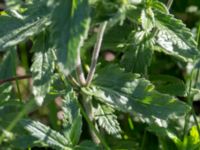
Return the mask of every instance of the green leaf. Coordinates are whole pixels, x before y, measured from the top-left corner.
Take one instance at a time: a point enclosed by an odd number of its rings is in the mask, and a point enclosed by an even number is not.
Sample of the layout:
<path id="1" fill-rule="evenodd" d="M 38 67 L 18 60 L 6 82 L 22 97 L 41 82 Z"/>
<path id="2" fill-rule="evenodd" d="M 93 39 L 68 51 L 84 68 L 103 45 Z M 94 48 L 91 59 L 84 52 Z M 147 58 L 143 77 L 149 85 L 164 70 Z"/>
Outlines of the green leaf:
<path id="1" fill-rule="evenodd" d="M 52 21 L 53 21 L 51 30 L 52 34 L 51 40 L 56 50 L 58 65 L 63 73 L 67 74 L 71 71 L 75 69 L 77 57 L 77 53 L 79 49 L 80 49 L 87 34 L 89 27 L 89 21 L 90 23 L 89 14 L 89 10 L 88 1 L 86 0 L 63 0 L 61 1 L 56 1 L 55 4 L 56 8 L 54 10 L 52 17 Z"/>
<path id="2" fill-rule="evenodd" d="M 40 141 L 36 138 L 28 135 L 22 135 L 22 134 L 18 136 L 17 135 L 16 139 L 15 139 L 11 142 L 14 147 L 18 149 L 26 149 L 30 147 L 35 147 L 33 146 L 37 147 L 35 146 L 41 147 L 42 145 Z M 43 146 L 45 146 L 44 143 Z"/>
<path id="3" fill-rule="evenodd" d="M 146 129 L 149 131 L 154 133 L 159 137 L 167 137 L 173 141 L 176 145 L 180 145 L 181 144 L 181 140 L 172 132 L 168 129 L 163 127 L 158 126 L 158 125 L 155 124 L 150 126 Z"/>
<path id="4" fill-rule="evenodd" d="M 153 75 L 149 77 L 151 78 L 150 79 L 155 86 L 156 86 L 156 90 L 158 90 L 160 92 L 176 96 L 185 96 L 186 94 L 186 86 L 183 81 L 175 77 L 167 75 Z"/>
<path id="5" fill-rule="evenodd" d="M 63 131 L 64 135 L 70 140 L 73 145 L 76 145 L 79 141 L 82 130 L 82 116 L 81 116 L 79 107 L 77 105 L 77 97 L 73 91 L 69 91 L 65 97 L 64 97 L 62 109 L 64 113 L 63 128 L 64 128 Z"/>
<path id="6" fill-rule="evenodd" d="M 176 115 L 178 116 L 183 115 L 191 109 L 187 105 L 173 97 L 165 94 L 162 94 L 154 90 L 154 86 L 148 81 L 142 78 L 138 78 L 136 75 L 129 73 L 125 73 L 116 66 L 109 66 L 99 71 L 97 76 L 94 80 L 93 85 L 87 88 L 82 88 L 82 91 L 86 93 L 95 97 L 96 99 L 121 111 L 130 113 L 135 114 L 134 112 L 140 113 L 148 117 L 155 117 L 165 119 L 172 115 Z"/>
<path id="7" fill-rule="evenodd" d="M 121 138 L 120 132 L 121 134 L 121 130 L 118 120 L 117 122 L 117 117 L 114 113 L 114 110 L 111 108 L 105 105 L 101 105 L 99 103 L 98 106 L 96 110 L 95 111 L 95 120 L 97 120 L 100 127 L 102 127 L 107 133 L 119 138 Z"/>
<path id="8" fill-rule="evenodd" d="M 15 70 L 14 66 L 17 62 L 17 54 L 15 50 L 13 48 L 12 50 L 5 53 L 0 65 L 0 80 L 2 80 L 2 81 L 15 76 L 15 74 L 16 74 L 14 70 Z M 11 96 L 12 87 L 11 83 L 2 83 L 4 84 L 0 84 L 0 92 L 1 90 L 0 97 L 0 102 L 5 101 L 7 101 Z"/>
<path id="9" fill-rule="evenodd" d="M 17 54 L 15 50 L 13 49 L 10 50 L 10 51 L 5 54 L 2 61 L 0 65 L 0 79 L 4 80 L 5 79 L 10 78 L 16 75 L 15 70 L 15 66 L 17 62 Z"/>
<path id="10" fill-rule="evenodd" d="M 167 14 L 169 13 L 168 9 L 165 4 L 164 4 L 161 2 L 157 0 L 154 0 L 152 4 L 151 3 L 152 8 Z"/>
<path id="11" fill-rule="evenodd" d="M 118 24 L 113 27 L 105 33 L 102 45 L 102 50 L 110 50 L 119 51 L 123 51 L 124 47 L 127 47 L 125 46 L 129 45 L 128 39 L 128 35 L 129 35 L 132 29 L 132 26 L 128 25 L 130 24 L 124 24 L 120 26 L 119 24 L 118 26 Z M 90 45 L 92 46 L 95 44 L 93 43 Z"/>
<path id="12" fill-rule="evenodd" d="M 66 149 L 70 149 L 71 145 L 68 139 L 59 133 L 54 130 L 53 130 L 47 126 L 37 121 L 27 120 L 22 120 L 21 123 L 30 134 L 49 146 L 59 150 L 61 149 L 65 150 Z"/>
<path id="13" fill-rule="evenodd" d="M 2 127 L 7 128 L 7 127 L 14 119 L 19 112 L 22 108 L 23 104 L 21 102 L 13 100 L 11 101 L 12 100 L 5 102 L 1 102 L 0 105 L 0 123 Z"/>
<path id="14" fill-rule="evenodd" d="M 34 45 L 32 49 L 35 53 L 34 55 L 34 59 L 33 63 L 31 67 L 31 70 L 33 78 L 33 93 L 35 97 L 37 103 L 40 105 L 42 104 L 46 95 L 50 90 L 50 86 L 52 75 L 53 77 L 54 65 L 54 58 L 52 48 L 51 50 L 49 42 L 48 31 L 47 33 L 43 33 L 38 36 L 37 37 L 34 43 Z"/>
<path id="15" fill-rule="evenodd" d="M 75 150 L 100 150 L 100 148 L 95 144 L 91 141 L 84 141 L 79 144 L 81 145 L 77 145 L 75 148 Z"/>
<path id="16" fill-rule="evenodd" d="M 147 68 L 148 68 L 151 62 L 152 54 L 153 56 L 153 51 L 151 43 L 151 41 L 144 41 L 146 42 L 141 42 L 139 45 L 135 46 L 130 46 L 126 52 L 124 54 L 121 61 L 121 65 L 126 69 L 126 71 L 130 72 L 139 73 L 145 74 L 147 72 Z"/>
<path id="17" fill-rule="evenodd" d="M 156 26 L 158 29 L 157 40 L 157 44 L 162 48 L 165 53 L 181 58 L 186 61 L 195 59 L 199 53 L 197 47 L 197 45 L 190 30 L 183 24 L 181 20 L 175 19 L 172 15 L 160 12 L 161 11 L 154 11 L 155 16 L 156 20 Z"/>
<path id="18" fill-rule="evenodd" d="M 12 86 L 8 83 L 6 84 L 4 84 L 0 85 L 0 89 L 1 93 L 0 94 L 0 103 L 3 101 L 8 101 L 9 100 L 11 96 Z"/>
<path id="19" fill-rule="evenodd" d="M 131 139 L 126 140 L 122 139 L 124 140 L 120 139 L 115 140 L 117 139 L 113 140 L 112 139 L 111 145 L 111 149 L 120 150 L 126 150 L 124 149 L 129 150 L 131 148 L 135 150 L 141 149 L 141 147 L 139 147 L 139 142 L 135 140 Z"/>
<path id="20" fill-rule="evenodd" d="M 47 26 L 50 24 L 49 17 L 49 9 L 44 2 L 36 2 L 27 7 L 27 11 L 23 14 L 19 14 L 16 10 L 14 15 L 8 14 L 10 15 L 0 16 L 0 51 L 5 50 L 5 48 L 12 46 L 14 46 L 20 42 L 23 41 L 28 38 L 39 33 L 40 32 Z"/>

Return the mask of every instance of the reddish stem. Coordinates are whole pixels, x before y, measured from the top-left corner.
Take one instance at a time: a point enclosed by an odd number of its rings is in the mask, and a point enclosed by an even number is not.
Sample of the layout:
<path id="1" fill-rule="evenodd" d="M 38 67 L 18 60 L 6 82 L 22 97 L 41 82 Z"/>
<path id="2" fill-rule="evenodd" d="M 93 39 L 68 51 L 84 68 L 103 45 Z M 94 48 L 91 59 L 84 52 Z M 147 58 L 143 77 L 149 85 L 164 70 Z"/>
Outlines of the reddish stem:
<path id="1" fill-rule="evenodd" d="M 6 83 L 7 82 L 16 81 L 14 80 L 19 80 L 28 79 L 32 77 L 31 75 L 26 75 L 22 76 L 18 76 L 14 77 L 1 80 L 0 81 L 0 85 Z"/>

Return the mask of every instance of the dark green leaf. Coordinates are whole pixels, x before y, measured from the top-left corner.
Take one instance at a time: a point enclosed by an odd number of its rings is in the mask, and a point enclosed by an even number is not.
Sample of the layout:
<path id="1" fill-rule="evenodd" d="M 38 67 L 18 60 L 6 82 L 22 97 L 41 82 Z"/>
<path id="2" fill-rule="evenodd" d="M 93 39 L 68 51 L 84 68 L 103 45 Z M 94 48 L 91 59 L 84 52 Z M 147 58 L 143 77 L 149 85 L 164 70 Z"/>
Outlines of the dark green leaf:
<path id="1" fill-rule="evenodd" d="M 87 33 L 89 26 L 90 19 L 89 18 L 89 10 L 88 1 L 86 0 L 78 0 L 74 1 L 70 0 L 63 0 L 61 1 L 56 1 L 55 4 L 56 7 L 53 13 L 52 20 L 53 21 L 51 30 L 52 34 L 51 40 L 54 45 L 55 48 L 59 66 L 61 71 L 66 74 L 67 74 L 74 69 L 76 65 L 77 53 L 81 46 L 82 46 L 84 39 L 87 35 Z"/>
<path id="2" fill-rule="evenodd" d="M 69 139 L 70 139 L 71 143 L 73 143 L 73 145 L 76 145 L 78 143 L 82 130 L 82 116 L 81 116 L 79 107 L 77 105 L 77 98 L 74 92 L 73 91 L 69 91 L 65 97 L 64 97 L 62 109 L 64 113 L 63 127 L 64 127 L 63 131 L 65 136 Z"/>
<path id="3" fill-rule="evenodd" d="M 22 15 L 17 12 L 15 12 L 15 16 L 12 15 L 0 16 L 0 51 L 1 51 L 8 47 L 13 46 L 14 46 L 20 42 L 32 36 L 37 34 L 43 30 L 44 28 L 50 24 L 49 19 L 49 9 L 44 2 L 36 3 L 34 3 L 28 7 L 28 11 L 26 12 Z"/>
<path id="4" fill-rule="evenodd" d="M 91 141 L 84 141 L 79 144 L 81 145 L 77 145 L 75 148 L 75 150 L 100 150 L 100 148 Z"/>
<path id="5" fill-rule="evenodd" d="M 25 149 L 30 147 L 39 146 L 39 147 L 43 145 L 41 143 L 37 138 L 27 135 L 22 135 L 22 134 L 18 136 L 17 135 L 16 139 L 13 140 L 12 143 L 13 144 L 15 148 L 20 149 Z M 44 143 L 43 146 L 45 146 Z"/>
<path id="6" fill-rule="evenodd" d="M 0 65 L 0 79 L 4 80 L 5 79 L 14 77 L 16 75 L 15 70 L 15 66 L 17 62 L 17 54 L 15 50 L 13 49 L 11 50 L 5 54 L 3 59 Z"/>
<path id="7" fill-rule="evenodd" d="M 189 111 L 189 107 L 185 104 L 183 102 L 179 101 L 175 98 L 165 94 L 162 94 L 154 90 L 154 86 L 148 81 L 142 78 L 139 78 L 134 75 L 130 73 L 125 73 L 121 70 L 116 67 L 118 66 L 109 66 L 98 72 L 98 75 L 95 79 L 92 86 L 88 88 L 82 88 L 83 92 L 93 96 L 97 99 L 103 102 L 108 105 L 110 105 L 119 110 L 124 112 L 128 112 L 132 114 L 136 112 L 140 113 L 148 117 L 153 117 L 153 116 L 158 118 L 165 119 L 172 115 L 183 115 Z"/>
<path id="8" fill-rule="evenodd" d="M 16 116 L 16 113 L 17 115 L 19 111 L 23 109 L 22 108 L 23 104 L 22 103 L 18 101 L 12 100 L 13 101 L 1 102 L 0 105 L 0 123 L 2 127 L 6 128 L 12 121 Z"/>
<path id="9" fill-rule="evenodd" d="M 150 65 L 152 56 L 153 54 L 153 50 L 151 44 L 148 42 L 144 42 L 146 43 L 142 43 L 136 46 L 132 46 L 127 50 L 122 58 L 121 63 L 121 64 L 126 70 L 127 71 L 131 72 L 140 73 L 144 74 L 147 73 L 147 67 Z"/>
<path id="10" fill-rule="evenodd" d="M 155 86 L 156 86 L 156 90 L 158 90 L 160 92 L 176 96 L 185 96 L 186 92 L 186 86 L 183 81 L 175 77 L 167 75 L 152 75 L 151 77 L 150 75 L 150 79 Z"/>

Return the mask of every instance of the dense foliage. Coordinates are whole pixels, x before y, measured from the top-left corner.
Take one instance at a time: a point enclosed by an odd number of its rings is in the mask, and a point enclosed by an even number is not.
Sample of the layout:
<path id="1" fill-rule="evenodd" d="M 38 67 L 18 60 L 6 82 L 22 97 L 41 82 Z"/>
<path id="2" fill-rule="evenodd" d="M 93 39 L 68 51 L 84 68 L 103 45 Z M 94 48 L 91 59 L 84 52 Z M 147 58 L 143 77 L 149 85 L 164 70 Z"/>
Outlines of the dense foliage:
<path id="1" fill-rule="evenodd" d="M 199 74 L 200 64 L 199 40 L 200 36 L 200 25 L 196 22 L 188 23 L 192 31 L 180 20 L 184 16 L 179 15 L 175 17 L 170 12 L 172 0 L 167 2 L 154 0 L 25 0 L 6 0 L 1 6 L 5 5 L 0 14 L 0 146 L 2 150 L 27 149 L 74 149 L 78 150 L 99 149 L 129 149 L 154 150 L 158 149 L 167 150 L 200 150 L 199 108 L 200 88 Z M 196 18 L 200 18 L 200 12 L 197 7 L 200 3 L 195 1 L 194 6 L 187 8 L 188 14 L 192 13 Z M 187 6 L 186 0 L 185 3 L 174 0 L 178 11 Z"/>

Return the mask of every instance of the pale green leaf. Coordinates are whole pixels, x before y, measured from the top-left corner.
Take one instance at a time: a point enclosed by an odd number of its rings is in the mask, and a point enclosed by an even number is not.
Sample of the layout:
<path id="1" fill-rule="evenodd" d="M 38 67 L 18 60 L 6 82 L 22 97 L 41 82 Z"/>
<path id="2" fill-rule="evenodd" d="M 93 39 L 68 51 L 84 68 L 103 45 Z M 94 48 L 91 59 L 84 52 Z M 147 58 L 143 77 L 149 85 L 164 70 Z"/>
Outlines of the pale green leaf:
<path id="1" fill-rule="evenodd" d="M 82 88 L 82 91 L 88 94 L 93 96 L 100 101 L 117 109 L 124 112 L 128 112 L 132 114 L 136 112 L 148 117 L 155 117 L 165 119 L 172 115 L 176 115 L 178 116 L 183 115 L 191 109 L 187 105 L 173 97 L 165 94 L 162 94 L 154 90 L 154 86 L 148 81 L 142 78 L 139 78 L 134 75 L 130 73 L 125 73 L 116 66 L 109 66 L 98 72 L 98 76 L 94 80 L 93 85 L 87 88 Z"/>
<path id="2" fill-rule="evenodd" d="M 191 32 L 182 22 L 181 20 L 175 19 L 172 15 L 160 12 L 161 11 L 154 11 L 155 16 L 156 20 L 156 26 L 158 30 L 157 39 L 157 44 L 162 48 L 165 53 L 181 58 L 186 61 L 190 60 L 194 60 L 199 54 L 197 47 L 197 45 Z"/>
<path id="3" fill-rule="evenodd" d="M 37 103 L 40 105 L 42 104 L 45 97 L 48 92 L 49 92 L 50 88 L 51 79 L 53 75 L 54 67 L 54 58 L 52 50 L 50 47 L 49 40 L 48 31 L 47 33 L 43 33 L 38 36 L 35 41 L 32 49 L 35 53 L 34 55 L 34 59 L 33 63 L 31 67 L 31 70 L 33 78 L 33 93 L 35 97 Z"/>
<path id="4" fill-rule="evenodd" d="M 104 129 L 105 129 L 105 131 L 109 134 L 110 134 L 119 138 L 121 138 L 120 132 L 121 134 L 121 129 L 119 123 L 117 119 L 117 117 L 114 113 L 114 110 L 111 108 L 105 105 L 101 105 L 99 104 L 97 108 L 94 113 L 95 113 L 95 120 L 99 121 L 98 122 L 98 125 Z"/>
<path id="5" fill-rule="evenodd" d="M 67 74 L 74 69 L 75 69 L 78 49 L 79 50 L 80 49 L 87 34 L 89 26 L 90 19 L 89 18 L 89 10 L 88 1 L 86 0 L 78 0 L 74 1 L 70 0 L 64 0 L 60 1 L 56 1 L 55 4 L 55 8 L 52 17 L 52 21 L 53 21 L 51 29 L 52 35 L 51 39 L 54 44 L 55 49 L 57 50 L 56 53 L 58 64 L 60 68 L 60 69 L 63 73 Z"/>
<path id="6" fill-rule="evenodd" d="M 30 134 L 34 137 L 35 137 L 44 143 L 51 147 L 53 147 L 59 150 L 62 150 L 71 149 L 71 145 L 68 139 L 62 135 L 58 132 L 54 130 L 53 130 L 47 126 L 37 121 L 27 120 L 22 120 L 21 123 Z"/>
<path id="7" fill-rule="evenodd" d="M 151 8 L 147 8 L 149 9 L 143 9 L 141 12 L 141 24 L 144 31 L 145 29 L 145 32 L 149 32 L 153 29 L 155 22 L 154 14 Z"/>
<path id="8" fill-rule="evenodd" d="M 63 132 L 66 137 L 70 140 L 73 145 L 76 145 L 79 141 L 80 136 L 82 132 L 82 116 L 81 116 L 79 107 L 77 105 L 77 97 L 73 91 L 69 91 L 71 92 L 68 92 L 66 96 L 65 96 L 63 100 L 63 104 L 62 109 L 64 113 L 63 128 Z"/>

